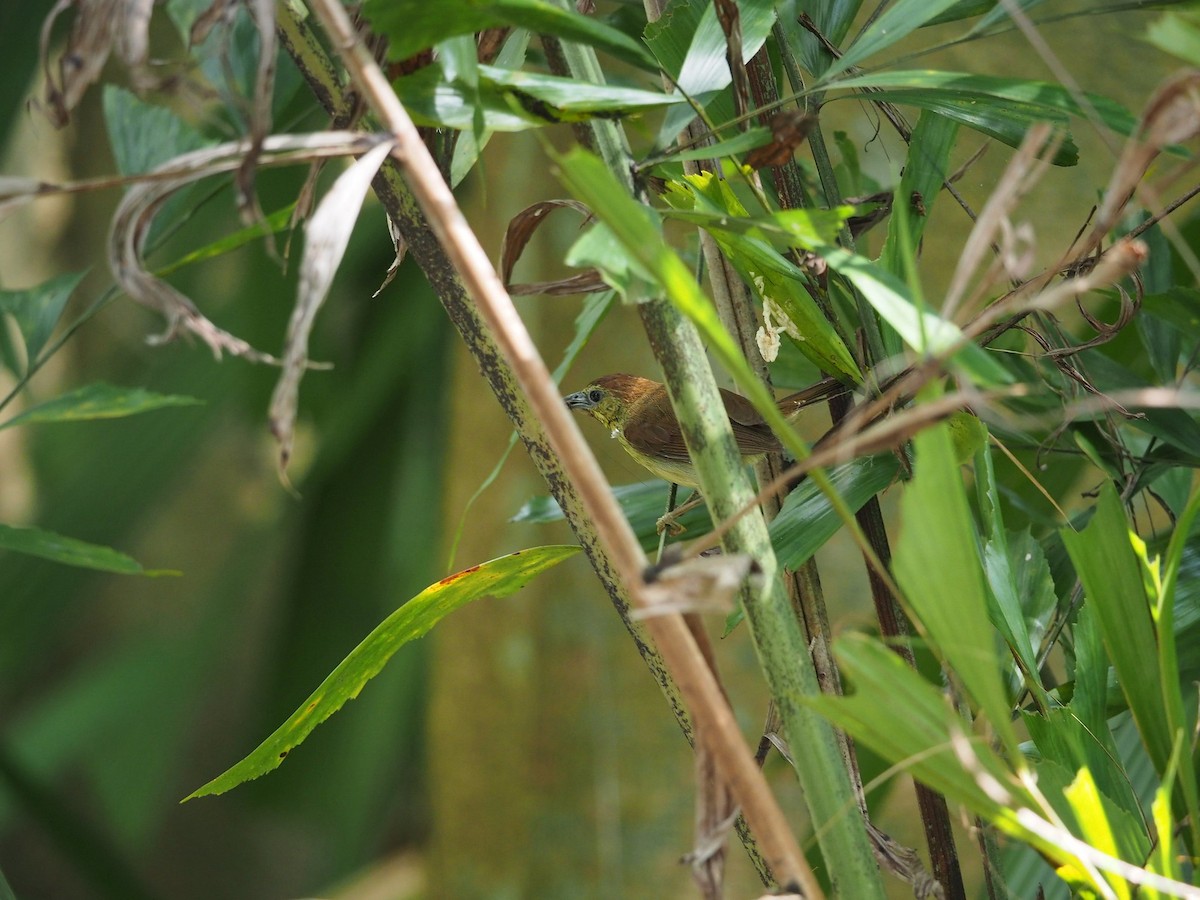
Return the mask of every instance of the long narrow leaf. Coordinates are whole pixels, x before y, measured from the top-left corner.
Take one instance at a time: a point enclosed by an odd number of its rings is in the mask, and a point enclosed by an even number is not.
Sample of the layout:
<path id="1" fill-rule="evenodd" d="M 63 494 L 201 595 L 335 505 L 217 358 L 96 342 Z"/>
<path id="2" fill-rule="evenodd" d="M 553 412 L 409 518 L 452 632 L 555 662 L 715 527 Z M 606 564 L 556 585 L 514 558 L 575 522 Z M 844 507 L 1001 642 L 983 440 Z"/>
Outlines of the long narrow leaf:
<path id="1" fill-rule="evenodd" d="M 902 499 L 902 530 L 897 544 L 894 563 L 896 577 L 919 622 L 936 647 L 940 657 L 949 665 L 1015 760 L 1017 741 L 1010 720 L 1010 704 L 1001 685 L 994 630 L 989 619 L 986 583 L 977 547 L 977 532 L 969 510 L 949 431 L 944 424 L 921 432 L 915 439 L 915 474 Z"/>
<path id="2" fill-rule="evenodd" d="M 154 576 L 179 573 L 166 570 L 148 570 L 131 557 L 110 548 L 33 527 L 18 527 L 0 524 L 0 549 L 31 555 L 66 565 L 119 574 Z"/>
<path id="3" fill-rule="evenodd" d="M 0 430 L 19 425 L 55 422 L 67 422 L 119 418 L 157 409 L 203 404 L 202 400 L 188 396 L 158 394 L 138 388 L 123 388 L 96 382 L 30 408 L 0 424 Z"/>
<path id="4" fill-rule="evenodd" d="M 184 799 L 222 793 L 271 771 L 320 724 L 361 692 L 366 683 L 377 674 L 401 646 L 424 635 L 446 616 L 466 603 L 484 596 L 504 597 L 514 593 L 535 576 L 580 551 L 579 546 L 546 546 L 517 552 L 458 572 L 432 585 L 405 603 L 375 629 L 344 659 L 295 713 L 247 757 Z"/>
<path id="5" fill-rule="evenodd" d="M 957 0 L 899 0 L 887 8 L 848 49 L 845 53 L 822 74 L 821 81 L 826 83 L 835 75 L 857 65 L 874 54 L 892 45 L 954 5 Z"/>
<path id="6" fill-rule="evenodd" d="M 644 68 L 654 69 L 654 59 L 641 44 L 622 32 L 594 18 L 564 9 L 545 0 L 494 0 L 485 4 L 468 0 L 442 0 L 432 3 L 421 0 L 368 0 L 363 9 L 376 31 L 388 38 L 389 59 L 403 60 L 456 35 L 472 34 L 490 28 L 507 25 L 578 42 L 608 52 L 625 61 Z"/>
<path id="7" fill-rule="evenodd" d="M 1172 745 L 1157 662 L 1159 651 L 1138 560 L 1130 543 L 1131 536 L 1124 510 L 1112 484 L 1107 481 L 1101 491 L 1095 514 L 1082 532 L 1064 528 L 1061 536 L 1084 588 L 1087 601 L 1094 612 L 1118 680 L 1155 768 L 1162 775 L 1168 763 Z"/>

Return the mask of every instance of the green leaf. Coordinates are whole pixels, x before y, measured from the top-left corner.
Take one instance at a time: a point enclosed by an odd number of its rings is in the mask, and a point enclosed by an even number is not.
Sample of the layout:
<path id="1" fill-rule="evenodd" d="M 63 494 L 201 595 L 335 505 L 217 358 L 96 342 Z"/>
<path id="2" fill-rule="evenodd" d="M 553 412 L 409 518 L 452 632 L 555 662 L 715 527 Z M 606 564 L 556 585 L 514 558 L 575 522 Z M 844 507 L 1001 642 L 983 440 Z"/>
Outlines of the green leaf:
<path id="1" fill-rule="evenodd" d="M 836 47 L 843 41 L 862 5 L 862 0 L 824 0 L 818 3 L 785 0 L 779 4 L 779 15 L 778 22 L 787 45 L 798 50 L 805 69 L 810 73 L 822 72 L 834 59 L 822 43 L 806 29 L 799 26 L 799 14 L 802 10 L 811 17 L 818 31 Z"/>
<path id="2" fill-rule="evenodd" d="M 1039 543 L 1027 531 L 1005 535 L 1003 540 L 989 540 L 983 546 L 983 556 L 989 587 L 989 617 L 1003 638 L 1031 689 L 1045 699 L 1040 680 L 1035 649 L 1029 632 L 1028 621 L 1040 624 L 1047 622 L 1057 605 L 1052 576 Z"/>
<path id="3" fill-rule="evenodd" d="M 585 228 L 581 235 L 568 250 L 563 261 L 569 266 L 579 268 L 593 267 L 598 271 L 605 282 L 616 291 L 628 302 L 638 302 L 651 293 L 650 285 L 655 278 L 643 266 L 624 249 L 620 241 L 610 228 L 602 222 L 596 222 Z M 647 207 L 639 205 L 637 214 L 646 217 L 652 228 L 658 229 L 661 225 L 655 212 Z"/>
<path id="4" fill-rule="evenodd" d="M 480 125 L 492 131 L 517 131 L 565 122 L 579 122 L 595 117 L 612 118 L 684 102 L 681 96 L 618 86 L 593 84 L 573 79 L 480 65 L 478 86 L 471 87 L 459 82 L 448 83 L 439 67 L 429 66 L 411 75 L 397 80 L 393 86 L 416 124 L 457 129 L 472 132 Z M 482 124 L 476 119 L 482 113 Z"/>
<path id="5" fill-rule="evenodd" d="M 656 525 L 657 521 L 666 511 L 666 503 L 670 487 L 663 479 L 612 486 L 613 493 L 643 548 L 648 551 L 657 548 L 659 541 Z M 509 521 L 516 523 L 537 524 L 560 521 L 564 518 L 556 501 L 551 496 L 543 495 L 528 500 Z M 690 540 L 708 533 L 712 527 L 711 518 L 704 506 L 700 505 L 686 512 L 678 521 L 686 530 L 686 538 Z"/>
<path id="6" fill-rule="evenodd" d="M 132 93 L 112 85 L 105 85 L 103 92 L 103 110 L 111 148 L 119 172 L 125 176 L 146 172 L 174 157 L 207 146 L 212 143 L 168 109 L 144 103 Z"/>
<path id="7" fill-rule="evenodd" d="M 1112 484 L 1106 481 L 1101 490 L 1095 514 L 1082 533 L 1069 528 L 1062 530 L 1061 537 L 1084 588 L 1086 601 L 1093 610 L 1120 685 L 1157 772 L 1164 772 L 1170 756 L 1172 741 L 1168 727 L 1158 666 L 1159 651 L 1139 563 L 1131 545 L 1132 537 L 1124 510 Z"/>
<path id="8" fill-rule="evenodd" d="M 921 431 L 914 440 L 915 458 L 914 476 L 901 499 L 902 523 L 894 560 L 894 573 L 916 618 L 942 658 L 961 682 L 980 713 L 995 729 L 1002 744 L 1015 756 L 1018 744 L 1010 720 L 1010 705 L 1000 680 L 994 630 L 989 617 L 986 584 L 977 544 L 978 536 L 965 495 L 965 490 L 948 429 L 941 425 Z"/>
<path id="9" fill-rule="evenodd" d="M 931 212 L 942 191 L 943 185 L 951 174 L 949 162 L 959 128 L 952 120 L 929 112 L 922 114 L 913 132 L 905 165 L 895 196 L 887 234 L 879 258 L 880 265 L 899 278 L 906 279 L 908 266 L 902 261 L 906 255 L 911 258 L 913 248 L 919 247 Z M 923 210 L 919 215 L 912 208 L 914 196 L 921 199 Z M 898 227 L 906 227 L 908 232 L 902 241 L 896 233 Z M 897 213 L 904 210 L 910 214 Z"/>
<path id="10" fill-rule="evenodd" d="M 920 354 L 939 354 L 959 345 L 953 358 L 983 384 L 996 385 L 1011 383 L 1012 375 L 988 353 L 974 343 L 968 342 L 955 324 L 928 311 L 918 310 L 903 282 L 865 258 L 836 247 L 826 247 L 818 251 L 832 269 L 849 280 L 908 345 Z"/>
<path id="11" fill-rule="evenodd" d="M 67 565 L 121 574 L 154 576 L 177 573 L 166 570 L 146 570 L 134 559 L 110 548 L 31 527 L 19 527 L 0 524 L 0 549 L 35 556 Z"/>
<path id="12" fill-rule="evenodd" d="M 770 523 L 769 530 L 780 565 L 790 569 L 797 569 L 816 553 L 842 526 L 841 518 L 815 483 L 806 480 L 789 494 L 778 516 Z M 899 462 L 894 454 L 859 459 L 829 469 L 829 479 L 852 511 L 857 511 L 871 498 L 888 487 L 894 480 L 899 470 Z"/>
<path id="13" fill-rule="evenodd" d="M 0 313 L 7 313 L 13 317 L 24 341 L 26 354 L 26 371 L 37 362 L 38 355 L 49 339 L 70 297 L 86 272 L 64 274 L 27 290 L 9 291 L 0 291 Z M 25 374 L 13 371 L 15 375 Z"/>
<path id="14" fill-rule="evenodd" d="M 296 206 L 294 202 L 243 228 L 183 256 L 173 262 L 155 270 L 155 274 L 161 278 L 173 273 L 189 265 L 223 255 L 266 235 L 280 232 L 287 228 Z"/>
<path id="15" fill-rule="evenodd" d="M 293 715 L 249 755 L 225 772 L 187 796 L 185 800 L 225 792 L 240 784 L 270 772 L 319 725 L 360 692 L 401 646 L 424 635 L 447 615 L 469 602 L 484 596 L 504 597 L 514 593 L 535 576 L 579 552 L 579 546 L 545 546 L 516 552 L 453 574 L 430 586 L 401 606 L 379 625 L 346 657 Z"/>
<path id="16" fill-rule="evenodd" d="M 748 129 L 731 138 L 703 146 L 653 156 L 652 165 L 690 161 L 710 160 L 739 155 L 770 143 L 773 138 L 771 130 L 763 126 Z M 642 162 L 639 166 L 645 166 L 647 162 Z"/>
<path id="17" fill-rule="evenodd" d="M 1052 161 L 1054 165 L 1062 167 L 1077 165 L 1079 159 L 1078 148 L 1070 137 L 1066 116 L 1045 106 L 1019 102 L 914 90 L 883 90 L 865 94 L 852 94 L 847 96 L 857 99 L 864 97 L 917 107 L 963 124 L 1014 148 L 1019 147 L 1030 127 L 1038 122 L 1049 121 L 1057 125 L 1062 138 Z"/>
<path id="18" fill-rule="evenodd" d="M 1022 719 L 1041 758 L 1059 765 L 1069 774 L 1085 769 L 1090 771 L 1099 789 L 1112 802 L 1126 812 L 1135 815 L 1139 814 L 1138 799 L 1130 784 L 1129 777 L 1120 764 L 1116 746 L 1107 723 L 1097 732 L 1090 731 L 1071 709 L 1049 708 L 1044 715 L 1024 714 Z"/>
<path id="19" fill-rule="evenodd" d="M 1200 13 L 1193 9 L 1186 9 L 1182 11 L 1165 13 L 1147 27 L 1145 37 L 1147 41 L 1165 52 L 1180 58 L 1192 65 L 1200 65 Z"/>
<path id="20" fill-rule="evenodd" d="M 1100 94 L 1084 92 L 1089 109 L 1081 108 L 1076 93 L 1058 84 L 1033 80 L 935 70 L 903 70 L 868 74 L 837 81 L 831 88 L 882 88 L 886 97 L 888 90 L 915 91 L 935 96 L 944 95 L 983 102 L 1002 100 L 1045 111 L 1043 118 L 1051 117 L 1057 120 L 1063 116 L 1086 117 L 1095 113 L 1105 125 L 1123 136 L 1129 136 L 1137 129 L 1138 119 L 1120 104 Z"/>
<path id="21" fill-rule="evenodd" d="M 775 227 L 798 244 L 808 247 L 819 246 L 828 241 L 851 211 L 848 207 L 827 211 L 800 211 L 756 221 L 750 218 L 726 181 L 705 172 L 669 184 L 665 198 L 681 219 L 699 212 L 702 226 L 712 234 L 722 252 L 763 303 L 772 302 L 783 310 L 799 332 L 798 348 L 819 367 L 835 375 L 858 382 L 863 378 L 852 355 L 836 331 L 803 286 L 805 275 L 797 266 L 773 248 L 763 236 L 756 236 L 756 229 Z"/>
<path id="22" fill-rule="evenodd" d="M 454 151 L 450 169 L 450 183 L 452 187 L 457 187 L 474 166 L 483 150 L 491 139 L 493 132 L 485 128 L 481 134 L 477 134 L 475 128 L 461 132 L 454 146 Z M 511 33 L 493 63 L 496 68 L 518 69 L 525 63 L 530 36 L 526 29 L 517 29 Z M 478 97 L 478 66 L 476 66 L 476 84 L 474 90 Z M 482 110 L 485 123 L 487 113 Z"/>
<path id="23" fill-rule="evenodd" d="M 1126 419 L 1130 426 L 1162 440 L 1186 454 L 1186 458 L 1194 464 L 1200 461 L 1200 423 L 1186 410 L 1178 408 L 1148 407 L 1142 408 L 1130 403 L 1127 408 L 1140 414 L 1135 418 Z M 1087 368 L 1089 380 L 1101 393 L 1114 393 L 1120 391 L 1138 391 L 1157 386 L 1102 352 L 1091 350 L 1080 355 L 1080 362 Z M 1097 412 L 1091 417 L 1102 420 L 1103 412 Z"/>
<path id="24" fill-rule="evenodd" d="M 985 738 L 963 735 L 963 723 L 945 699 L 941 689 L 929 683 L 879 640 L 852 632 L 839 638 L 833 647 L 842 673 L 854 691 L 843 698 L 825 695 L 804 700 L 840 728 L 890 762 L 898 764 L 919 781 L 1010 831 L 1017 829 L 1016 813 L 1022 801 L 1003 806 L 978 784 L 976 773 L 987 775 L 1022 799 L 1025 793 Z"/>
<path id="25" fill-rule="evenodd" d="M 1150 839 L 1141 826 L 1140 820 L 1128 811 L 1115 808 L 1111 801 L 1099 791 L 1090 771 L 1085 768 L 1079 770 L 1073 783 L 1064 788 L 1063 795 L 1070 805 L 1080 826 L 1082 838 L 1094 848 L 1113 857 L 1140 864 L 1144 861 L 1151 847 Z M 1106 880 L 1118 898 L 1129 900 L 1132 896 L 1129 883 L 1119 875 L 1107 874 Z"/>
<path id="26" fill-rule="evenodd" d="M 30 408 L 18 415 L 0 424 L 0 430 L 16 425 L 118 418 L 162 408 L 198 405 L 204 402 L 189 396 L 156 394 L 139 388 L 122 388 L 96 382 Z"/>
<path id="27" fill-rule="evenodd" d="M 642 45 L 625 34 L 595 19 L 560 7 L 544 0 L 492 0 L 486 4 L 471 0 L 444 0 L 431 4 L 424 0 L 366 0 L 364 12 L 376 32 L 388 37 L 388 59 L 404 60 L 451 37 L 474 33 L 493 27 L 508 26 L 525 28 L 533 32 L 548 34 L 603 50 L 624 61 L 645 69 L 655 69 L 654 59 Z"/>
<path id="28" fill-rule="evenodd" d="M 956 5 L 925 25 L 934 25 L 956 20 L 980 13 L 987 12 L 968 31 L 968 35 L 978 35 L 998 25 L 1012 27 L 1006 3 L 990 0 L 960 0 Z M 1009 0 L 1019 9 L 1028 10 L 1045 1 L 1043 0 Z"/>
<path id="29" fill-rule="evenodd" d="M 657 21 L 649 23 L 645 30 L 645 41 L 663 69 L 671 74 L 684 93 L 693 96 L 723 89 L 732 82 L 727 57 L 727 41 L 716 14 L 715 5 L 707 0 L 673 0 Z M 748 61 L 763 46 L 775 20 L 775 3 L 770 0 L 738 0 L 743 59 Z"/>
<path id="30" fill-rule="evenodd" d="M 825 84 L 835 75 L 859 64 L 869 57 L 890 46 L 953 6 L 957 0 L 900 0 L 890 5 L 850 46 L 843 55 L 822 74 L 820 81 Z"/>
<path id="31" fill-rule="evenodd" d="M 1173 741 L 1180 742 L 1194 730 L 1194 721 L 1185 708 L 1180 682 L 1179 652 L 1176 623 L 1176 588 L 1187 542 L 1197 516 L 1200 512 L 1200 491 L 1191 496 L 1183 513 L 1176 522 L 1166 553 L 1158 593 L 1152 610 L 1158 654 L 1159 675 L 1163 689 L 1162 700 Z M 1195 765 L 1187 765 L 1178 770 L 1179 784 L 1191 826 L 1193 842 L 1200 840 L 1200 791 Z M 1143 569 L 1148 567 L 1143 558 Z"/>

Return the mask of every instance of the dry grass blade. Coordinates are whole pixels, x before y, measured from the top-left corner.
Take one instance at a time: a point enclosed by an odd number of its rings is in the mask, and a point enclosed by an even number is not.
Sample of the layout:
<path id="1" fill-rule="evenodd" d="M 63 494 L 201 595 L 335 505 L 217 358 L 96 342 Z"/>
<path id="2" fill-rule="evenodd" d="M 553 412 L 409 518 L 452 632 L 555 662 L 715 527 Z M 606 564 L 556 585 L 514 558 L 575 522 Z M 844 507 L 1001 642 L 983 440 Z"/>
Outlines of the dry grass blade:
<path id="1" fill-rule="evenodd" d="M 207 176 L 236 170 L 249 149 L 249 141 L 239 141 L 191 152 L 176 157 L 136 180 L 120 203 L 114 216 L 108 243 L 108 263 L 117 283 L 134 300 L 161 313 L 167 320 L 167 330 L 152 342 L 161 343 L 173 339 L 181 333 L 190 333 L 204 341 L 218 359 L 223 352 L 262 362 L 278 362 L 272 357 L 256 350 L 244 341 L 220 329 L 202 315 L 192 301 L 172 286 L 147 270 L 143 258 L 144 246 L 155 216 L 169 196 L 191 182 Z M 379 137 L 349 132 L 326 132 L 317 134 L 268 137 L 263 143 L 264 161 L 274 164 L 307 161 L 316 158 L 363 153 L 379 143 Z"/>
<path id="2" fill-rule="evenodd" d="M 231 22 L 236 10 L 238 0 L 214 0 L 209 7 L 194 20 L 189 37 L 190 45 L 194 47 L 204 42 L 215 27 L 222 22 L 227 23 Z"/>
<path id="3" fill-rule="evenodd" d="M 1109 183 L 1093 229 L 1077 256 L 1082 259 L 1093 251 L 1115 224 L 1152 162 L 1164 147 L 1193 139 L 1200 131 L 1200 70 L 1189 69 L 1182 71 L 1166 81 L 1154 94 L 1143 112 L 1138 133 L 1127 142 Z"/>
<path id="4" fill-rule="evenodd" d="M 269 416 L 270 429 L 280 446 L 280 468 L 285 469 L 291 454 L 300 381 L 307 366 L 308 341 L 316 315 L 325 299 L 344 254 L 363 202 L 375 175 L 395 144 L 386 140 L 372 148 L 345 171 L 322 200 L 307 225 L 304 255 L 301 263 L 297 301 L 288 328 L 283 360 L 283 370 L 272 397 Z"/>
<path id="5" fill-rule="evenodd" d="M 1017 202 L 1045 171 L 1053 157 L 1053 148 L 1049 147 L 1054 131 L 1050 124 L 1039 123 L 1028 131 L 1018 151 L 1010 161 L 996 187 L 991 193 L 962 250 L 943 306 L 942 315 L 950 319 L 961 304 L 972 273 L 977 270 Z"/>
<path id="6" fill-rule="evenodd" d="M 683 858 L 689 865 L 701 896 L 708 900 L 719 900 L 723 895 L 725 862 L 729 836 L 737 817 L 737 808 L 727 785 L 720 775 L 716 759 L 707 746 L 704 729 L 697 729 L 694 753 L 694 768 L 696 776 L 695 835 L 695 848 Z"/>

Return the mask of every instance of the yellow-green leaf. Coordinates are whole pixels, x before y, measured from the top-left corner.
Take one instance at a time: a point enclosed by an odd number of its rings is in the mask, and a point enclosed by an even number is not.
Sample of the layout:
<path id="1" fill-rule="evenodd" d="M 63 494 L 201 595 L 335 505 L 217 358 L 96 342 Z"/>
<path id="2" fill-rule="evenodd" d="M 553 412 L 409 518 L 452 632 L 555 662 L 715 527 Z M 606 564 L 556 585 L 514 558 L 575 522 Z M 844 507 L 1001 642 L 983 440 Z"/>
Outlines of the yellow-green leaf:
<path id="1" fill-rule="evenodd" d="M 242 783 L 259 777 L 271 771 L 320 724 L 358 694 L 401 646 L 424 635 L 444 617 L 472 600 L 485 596 L 506 596 L 515 592 L 535 576 L 578 552 L 579 546 L 554 545 L 520 551 L 455 573 L 428 587 L 391 614 L 346 657 L 293 715 L 250 754 L 225 772 L 192 793 L 185 800 L 207 795 L 223 793 Z"/>

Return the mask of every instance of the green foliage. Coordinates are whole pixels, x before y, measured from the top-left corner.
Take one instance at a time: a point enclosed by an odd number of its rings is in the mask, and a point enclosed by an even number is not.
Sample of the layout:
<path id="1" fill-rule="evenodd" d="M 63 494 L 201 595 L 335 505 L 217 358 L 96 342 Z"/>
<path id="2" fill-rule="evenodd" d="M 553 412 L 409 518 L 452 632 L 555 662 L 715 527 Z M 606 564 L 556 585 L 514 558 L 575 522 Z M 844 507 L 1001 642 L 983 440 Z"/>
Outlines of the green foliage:
<path id="1" fill-rule="evenodd" d="M 601 48 L 630 63 L 650 67 L 654 64 L 643 47 L 620 32 L 590 18 L 543 0 L 502 0 L 484 5 L 468 0 L 459 0 L 431 5 L 415 0 L 371 0 L 365 6 L 365 12 L 376 31 L 388 38 L 390 59 L 402 60 L 453 36 L 471 34 L 489 28 L 505 26 L 520 27 Z"/>
<path id="2" fill-rule="evenodd" d="M 146 575 L 179 574 L 172 572 L 146 570 L 134 559 L 109 548 L 30 527 L 16 527 L 0 524 L 0 549 L 38 557 L 62 564 L 118 574 L 142 574 Z"/>
<path id="3" fill-rule="evenodd" d="M 190 794 L 186 799 L 222 793 L 246 781 L 257 778 L 278 767 L 293 749 L 303 742 L 314 729 L 350 700 L 356 698 L 367 682 L 376 676 L 387 662 L 404 644 L 423 636 L 447 615 L 469 602 L 484 596 L 504 597 L 520 589 L 532 578 L 578 552 L 576 546 L 552 546 L 519 551 L 506 557 L 480 564 L 446 577 L 404 603 L 365 638 L 318 687 L 295 713 L 243 760 Z"/>
<path id="4" fill-rule="evenodd" d="M 25 358 L 23 366 L 11 357 L 5 361 L 14 375 L 27 375 L 36 364 L 42 350 L 46 345 L 61 317 L 68 300 L 86 273 L 60 275 L 28 290 L 0 292 L 0 313 L 6 313 L 12 317 L 23 339 L 25 348 Z"/>
<path id="5" fill-rule="evenodd" d="M 1184 191 L 1153 157 L 1190 158 L 1196 135 L 1155 143 L 1155 117 L 1195 121 L 1194 83 L 1148 100 L 1045 82 L 1026 44 L 974 72 L 910 68 L 949 39 L 981 42 L 1011 30 L 1010 4 L 961 0 L 738 2 L 736 29 L 707 0 L 672 0 L 656 23 L 624 3 L 603 19 L 562 0 L 367 1 L 362 11 L 397 94 L 453 182 L 486 183 L 492 133 L 536 130 L 546 151 L 516 168 L 551 171 L 593 217 L 564 255 L 567 265 L 594 268 L 613 290 L 583 302 L 553 377 L 638 342 L 614 301 L 668 300 L 700 333 L 706 350 L 796 460 L 812 452 L 779 411 L 758 373 L 795 388 L 830 374 L 855 393 L 832 405 L 836 422 L 816 444 L 824 463 L 791 491 L 769 529 L 775 561 L 816 585 L 815 561 L 844 528 L 870 561 L 877 608 L 897 600 L 913 624 L 920 672 L 895 651 L 904 638 L 845 631 L 834 647 L 846 696 L 775 696 L 786 716 L 824 716 L 890 766 L 941 792 L 1008 845 L 988 866 L 1010 896 L 1188 896 L 1200 845 L 1200 786 L 1193 747 L 1200 640 L 1195 366 L 1200 358 L 1195 215 L 1182 204 L 1167 227 L 1141 227 Z M 254 482 L 272 371 L 122 345 L 112 321 L 77 349 L 78 333 L 117 293 L 99 291 L 73 323 L 65 314 L 98 276 L 63 272 L 31 288 L 0 290 L 0 360 L 16 384 L 0 401 L 3 438 L 15 437 L 33 486 L 17 505 L 37 526 L 0 525 L 0 699 L 15 711 L 0 740 L 0 829 L 28 816 L 99 896 L 145 894 L 125 851 L 151 859 L 197 757 L 241 751 L 332 668 L 310 698 L 249 756 L 190 795 L 219 794 L 271 771 L 302 741 L 307 750 L 273 777 L 222 800 L 221 810 L 308 810 L 280 833 L 303 833 L 313 849 L 307 875 L 257 893 L 311 893 L 370 863 L 397 815 L 409 846 L 427 829 L 425 633 L 474 598 L 507 595 L 579 550 L 558 544 L 515 552 L 436 582 L 443 482 L 481 484 L 459 531 L 490 530 L 499 504 L 472 504 L 503 470 L 445 469 L 451 397 L 443 315 L 411 275 L 402 302 L 335 303 L 310 347 L 285 326 L 295 277 L 314 258 L 273 242 L 324 193 L 326 157 L 295 155 L 309 171 L 263 172 L 253 158 L 209 186 L 211 206 L 192 185 L 151 202 L 109 245 L 109 267 L 132 294 L 120 240 L 168 259 L 149 298 L 179 334 L 220 327 L 258 347 L 284 344 L 291 379 L 305 375 L 296 453 L 299 507 L 270 480 Z M 164 7 L 182 41 L 145 68 L 123 55 L 137 44 L 137 19 L 121 19 L 113 57 L 132 66 L 129 78 L 86 94 L 102 115 L 114 172 L 132 177 L 273 122 L 272 132 L 376 127 L 340 94 L 341 47 L 322 38 L 285 46 L 273 68 L 260 59 L 266 3 L 210 18 L 205 0 L 171 0 Z M 163 575 L 104 545 L 140 547 L 151 535 L 154 556 L 200 547 L 197 579 L 124 580 L 129 596 L 102 591 L 109 574 Z M 643 548 L 654 551 L 668 487 L 658 481 L 613 489 Z M 1137 27 L 1149 45 L 1195 65 L 1200 58 L 1196 15 L 1175 9 Z M 1003 164 L 1041 122 L 1057 131 L 1050 158 L 1021 157 L 1021 171 L 963 167 L 982 136 Z M 205 495 L 208 530 L 179 539 L 152 515 L 189 490 Z M 733 321 L 703 285 L 714 247 L 749 303 Z M 1065 207 L 1026 236 L 1022 200 L 1036 174 Z M 350 253 L 363 297 L 379 283 L 393 248 L 377 227 L 383 257 Z M 21 53 L 0 53 L 11 83 L 28 83 L 35 30 L 20 22 Z M 563 518 L 553 501 L 536 497 L 512 521 L 545 526 Z M 1106 11 L 1021 0 L 1044 23 Z M 1098 278 L 1136 228 L 1139 266 Z M 52 189 L 5 178 L 5 211 Z M 110 50 L 80 47 L 73 27 L 64 53 L 99 70 Z M 792 685 L 759 640 L 759 664 L 767 686 Z M 700 508 L 687 515 L 683 548 L 715 527 Z M 276 3 L 293 38 L 321 20 Z M 511 674 L 532 652 L 517 641 L 495 649 Z M 460 290 L 445 268 L 423 275 L 445 299 Z M 332 728 L 312 731 L 372 681 L 372 689 Z M 503 46 L 481 59 L 476 34 L 506 28 Z M 806 789 L 816 754 L 790 740 Z M 309 352 L 338 360 L 333 375 L 306 373 Z M 292 53 L 314 77 L 322 108 L 300 86 Z M 100 262 L 100 248 L 70 247 L 73 269 Z M 558 308 L 533 299 L 521 312 L 552 323 Z M 634 752 L 601 724 L 610 757 Z M 816 825 L 826 872 L 842 869 Z M 426 234 L 406 236 L 427 265 Z M 115 420 L 184 405 L 187 413 Z M 555 727 L 526 715 L 530 735 Z M 505 778 L 495 744 L 487 763 Z M 71 234 L 103 234 L 93 221 Z"/>
<path id="6" fill-rule="evenodd" d="M 120 388 L 101 383 L 94 383 L 31 407 L 0 424 L 0 429 L 21 425 L 55 422 L 73 422 L 124 417 L 162 408 L 198 405 L 203 402 L 196 398 L 177 395 L 161 395 L 141 389 Z"/>

